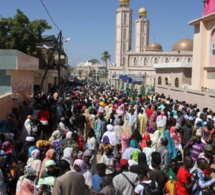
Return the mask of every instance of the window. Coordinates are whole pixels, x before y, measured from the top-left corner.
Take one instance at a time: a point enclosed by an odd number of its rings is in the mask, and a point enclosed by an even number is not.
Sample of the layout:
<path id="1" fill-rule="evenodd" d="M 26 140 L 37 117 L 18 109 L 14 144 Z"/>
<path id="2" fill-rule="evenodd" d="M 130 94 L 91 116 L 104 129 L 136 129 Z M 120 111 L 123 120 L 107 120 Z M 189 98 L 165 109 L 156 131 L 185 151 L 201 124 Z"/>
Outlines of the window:
<path id="1" fill-rule="evenodd" d="M 176 62 L 179 62 L 181 60 L 178 58 L 177 57 Z"/>
<path id="2" fill-rule="evenodd" d="M 178 88 L 179 86 L 179 79 L 177 78 L 175 78 L 175 87 Z"/>
<path id="3" fill-rule="evenodd" d="M 158 85 L 161 85 L 162 83 L 162 81 L 161 77 L 158 77 Z"/>
<path id="4" fill-rule="evenodd" d="M 123 38 L 125 41 L 126 37 L 126 29 L 123 29 Z"/>
<path id="5" fill-rule="evenodd" d="M 123 43 L 123 53 L 126 53 L 126 45 L 127 44 Z"/>
<path id="6" fill-rule="evenodd" d="M 215 42 L 213 42 L 212 45 L 212 55 L 215 55 Z"/>
<path id="7" fill-rule="evenodd" d="M 134 61 L 134 66 L 138 65 L 137 64 L 137 58 L 135 56 Z"/>
<path id="8" fill-rule="evenodd" d="M 126 25 L 127 21 L 127 17 L 125 12 L 124 14 L 124 25 Z"/>
<path id="9" fill-rule="evenodd" d="M 158 61 L 157 57 L 155 57 L 154 61 L 155 65 Z"/>
<path id="10" fill-rule="evenodd" d="M 189 57 L 187 61 L 189 64 L 191 61 L 191 59 Z"/>
<path id="11" fill-rule="evenodd" d="M 125 66 L 125 57 L 123 57 L 123 66 Z"/>
<path id="12" fill-rule="evenodd" d="M 211 38 L 211 51 L 210 62 L 210 66 L 215 66 L 215 26 L 213 30 L 212 29 Z"/>
<path id="13" fill-rule="evenodd" d="M 165 80 L 165 84 L 168 85 L 168 78 L 166 76 Z"/>

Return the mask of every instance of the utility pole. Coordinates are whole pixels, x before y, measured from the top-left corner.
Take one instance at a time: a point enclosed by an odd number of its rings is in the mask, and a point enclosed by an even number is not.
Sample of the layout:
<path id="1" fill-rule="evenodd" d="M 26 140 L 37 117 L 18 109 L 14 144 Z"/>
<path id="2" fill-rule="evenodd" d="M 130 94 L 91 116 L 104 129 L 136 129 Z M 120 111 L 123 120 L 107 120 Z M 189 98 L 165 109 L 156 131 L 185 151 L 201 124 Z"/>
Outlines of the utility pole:
<path id="1" fill-rule="evenodd" d="M 60 69 L 61 63 L 60 65 L 61 60 L 62 46 L 62 31 L 60 31 L 59 36 L 59 48 L 58 52 L 59 56 L 58 63 L 58 89 L 60 87 L 61 81 L 60 83 L 61 79 L 60 77 L 61 71 L 61 67 Z"/>

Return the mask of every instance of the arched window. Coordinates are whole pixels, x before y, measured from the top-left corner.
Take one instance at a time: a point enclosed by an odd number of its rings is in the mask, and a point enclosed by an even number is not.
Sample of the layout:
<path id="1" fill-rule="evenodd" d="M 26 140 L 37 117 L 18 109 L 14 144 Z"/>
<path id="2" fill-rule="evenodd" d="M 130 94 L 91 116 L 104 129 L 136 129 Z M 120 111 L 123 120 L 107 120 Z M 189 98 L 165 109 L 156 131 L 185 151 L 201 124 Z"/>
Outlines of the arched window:
<path id="1" fill-rule="evenodd" d="M 159 62 L 158 61 L 157 57 L 155 57 L 154 62 L 155 64 Z"/>
<path id="2" fill-rule="evenodd" d="M 179 86 L 179 79 L 177 78 L 175 78 L 175 87 L 178 88 Z"/>
<path id="3" fill-rule="evenodd" d="M 146 67 L 147 63 L 147 58 L 145 56 L 144 60 L 144 64 Z"/>
<path id="4" fill-rule="evenodd" d="M 124 15 L 124 25 L 126 25 L 127 21 L 127 17 L 125 13 Z"/>
<path id="5" fill-rule="evenodd" d="M 123 43 L 123 53 L 126 53 L 126 45 L 127 44 Z"/>
<path id="6" fill-rule="evenodd" d="M 188 58 L 187 61 L 189 63 L 192 61 L 190 60 L 192 59 Z"/>
<path id="7" fill-rule="evenodd" d="M 168 63 L 169 62 L 168 58 L 165 58 L 165 63 Z"/>
<path id="8" fill-rule="evenodd" d="M 176 62 L 179 62 L 181 60 L 178 58 L 177 57 Z"/>
<path id="9" fill-rule="evenodd" d="M 162 81 L 161 77 L 158 77 L 158 85 L 161 85 L 162 83 Z"/>
<path id="10" fill-rule="evenodd" d="M 137 58 L 135 56 L 134 61 L 134 66 L 138 65 L 137 64 Z"/>
<path id="11" fill-rule="evenodd" d="M 123 38 L 125 41 L 126 37 L 126 29 L 123 29 Z"/>
<path id="12" fill-rule="evenodd" d="M 165 80 L 165 84 L 168 85 L 168 78 L 166 76 Z"/>
<path id="13" fill-rule="evenodd" d="M 210 64 L 211 66 L 215 66 L 215 28 L 214 28 L 211 34 L 211 55 Z"/>
<path id="14" fill-rule="evenodd" d="M 123 57 L 123 60 L 122 65 L 125 66 L 125 57 Z"/>

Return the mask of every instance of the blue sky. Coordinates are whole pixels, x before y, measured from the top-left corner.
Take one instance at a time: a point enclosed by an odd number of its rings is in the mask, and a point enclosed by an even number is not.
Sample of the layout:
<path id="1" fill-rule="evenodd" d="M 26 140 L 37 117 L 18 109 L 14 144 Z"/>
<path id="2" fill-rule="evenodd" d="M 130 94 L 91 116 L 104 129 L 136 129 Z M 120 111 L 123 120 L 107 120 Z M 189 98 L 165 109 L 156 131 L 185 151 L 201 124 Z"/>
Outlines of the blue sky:
<path id="1" fill-rule="evenodd" d="M 111 62 L 114 62 L 115 58 L 115 11 L 119 6 L 119 0 L 43 0 L 52 17 L 57 25 L 62 31 L 64 39 L 71 37 L 70 42 L 64 43 L 64 46 L 69 58 L 69 63 L 74 66 L 79 62 L 95 58 L 99 60 L 101 59 L 101 55 L 106 49 L 111 55 Z M 163 51 L 170 51 L 174 43 L 181 38 L 193 38 L 193 27 L 188 25 L 188 22 L 202 16 L 203 12 L 203 4 L 202 0 L 130 0 L 130 6 L 133 11 L 133 25 L 132 44 L 134 47 L 134 22 L 138 17 L 138 12 L 139 8 L 144 7 L 149 11 L 147 16 L 150 21 L 150 42 L 159 42 L 163 47 Z M 44 34 L 53 34 L 57 36 L 59 32 L 50 19 L 44 8 L 39 0 L 0 0 L 0 15 L 5 18 L 12 17 L 16 14 L 16 9 L 20 9 L 24 14 L 28 16 L 30 20 L 41 19 L 46 19 L 52 27 L 52 29 L 45 32 Z"/>

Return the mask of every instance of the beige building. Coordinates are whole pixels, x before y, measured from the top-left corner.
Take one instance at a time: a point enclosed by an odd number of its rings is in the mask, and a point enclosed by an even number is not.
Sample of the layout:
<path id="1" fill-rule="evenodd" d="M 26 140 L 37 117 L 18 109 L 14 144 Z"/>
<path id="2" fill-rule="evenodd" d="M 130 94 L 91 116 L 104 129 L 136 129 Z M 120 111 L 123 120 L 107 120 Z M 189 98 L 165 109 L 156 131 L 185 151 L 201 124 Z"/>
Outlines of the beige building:
<path id="1" fill-rule="evenodd" d="M 149 43 L 149 26 L 150 22 L 147 16 L 147 11 L 144 7 L 139 9 L 139 18 L 135 22 L 135 46 L 134 51 L 131 50 L 132 30 L 132 10 L 129 5 L 131 1 L 127 0 L 119 0 L 120 7 L 116 10 L 116 37 L 115 60 L 115 64 L 109 67 L 109 79 L 110 83 L 116 87 L 121 86 L 121 82 L 119 79 L 120 75 L 137 76 L 144 78 L 144 86 L 154 86 L 155 78 L 155 72 L 154 65 L 157 64 L 182 62 L 183 63 L 192 63 L 192 48 L 193 50 L 192 40 L 188 39 L 182 39 L 177 42 L 173 45 L 172 51 L 168 52 L 164 52 L 162 46 L 158 43 Z"/>

